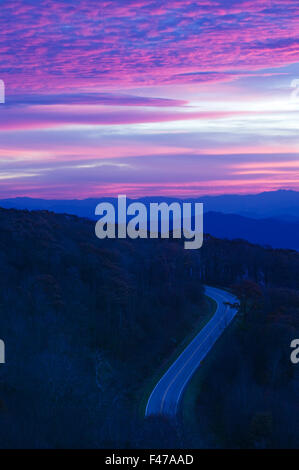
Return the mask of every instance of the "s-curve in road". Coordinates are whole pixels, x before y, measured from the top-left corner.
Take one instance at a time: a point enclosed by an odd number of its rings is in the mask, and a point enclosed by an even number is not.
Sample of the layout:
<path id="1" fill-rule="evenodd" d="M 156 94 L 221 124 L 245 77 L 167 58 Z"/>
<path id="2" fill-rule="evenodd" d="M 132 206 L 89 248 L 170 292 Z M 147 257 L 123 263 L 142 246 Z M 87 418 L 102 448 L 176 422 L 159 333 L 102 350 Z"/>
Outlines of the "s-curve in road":
<path id="1" fill-rule="evenodd" d="M 177 413 L 181 397 L 186 386 L 204 358 L 213 346 L 216 341 L 235 316 L 237 312 L 237 307 L 232 305 L 238 303 L 237 298 L 231 294 L 223 290 L 213 287 L 205 286 L 205 294 L 215 300 L 217 304 L 217 308 L 215 313 L 211 319 L 184 350 L 162 377 L 156 385 L 149 398 L 146 408 L 145 416 L 156 415 L 162 415 L 175 416 Z"/>

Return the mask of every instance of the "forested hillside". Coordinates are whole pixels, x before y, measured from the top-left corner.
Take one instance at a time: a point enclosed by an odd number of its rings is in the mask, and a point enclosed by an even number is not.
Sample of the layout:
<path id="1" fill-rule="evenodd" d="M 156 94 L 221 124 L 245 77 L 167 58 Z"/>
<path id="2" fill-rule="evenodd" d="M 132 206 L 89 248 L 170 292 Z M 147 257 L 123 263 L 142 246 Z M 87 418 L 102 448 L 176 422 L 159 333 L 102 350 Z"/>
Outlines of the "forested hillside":
<path id="1" fill-rule="evenodd" d="M 296 252 L 261 248 L 242 241 L 222 241 L 207 236 L 200 251 L 184 250 L 180 240 L 99 240 L 94 236 L 94 222 L 72 216 L 41 211 L 32 212 L 0 209 L 0 337 L 5 341 L 7 363 L 0 368 L 0 447 L 145 447 L 190 446 L 193 441 L 172 423 L 154 418 L 144 421 L 140 407 L 147 381 L 154 376 L 162 361 L 174 352 L 179 342 L 192 331 L 192 327 L 205 309 L 203 283 L 234 288 L 242 302 L 242 322 L 253 337 L 256 333 L 249 324 L 283 325 L 289 334 L 298 330 L 298 278 L 299 256 Z M 246 348 L 246 355 L 255 358 L 256 352 Z M 203 434 L 200 441 L 205 445 Z"/>
<path id="2" fill-rule="evenodd" d="M 291 341 L 299 336 L 299 254 L 293 251 L 267 249 L 237 241 L 233 242 L 209 238 L 200 254 L 203 276 L 207 282 L 229 287 L 240 299 L 240 312 L 233 324 L 224 334 L 195 376 L 186 394 L 183 408 L 185 413 L 184 427 L 185 443 L 192 447 L 250 448 L 299 448 L 298 398 L 299 392 L 299 367 L 290 361 Z M 188 418 L 192 412 L 192 419 Z"/>
<path id="3" fill-rule="evenodd" d="M 199 267 L 193 257 L 177 243 L 153 241 L 99 241 L 94 234 L 94 223 L 77 217 L 43 212 L 0 210 L 0 337 L 5 340 L 7 363 L 0 370 L 1 429 L 0 446 L 85 447 L 125 446 L 134 434 L 143 382 L 154 374 L 162 359 L 171 353 L 176 343 L 188 333 L 203 301 L 203 292 L 199 279 Z"/>

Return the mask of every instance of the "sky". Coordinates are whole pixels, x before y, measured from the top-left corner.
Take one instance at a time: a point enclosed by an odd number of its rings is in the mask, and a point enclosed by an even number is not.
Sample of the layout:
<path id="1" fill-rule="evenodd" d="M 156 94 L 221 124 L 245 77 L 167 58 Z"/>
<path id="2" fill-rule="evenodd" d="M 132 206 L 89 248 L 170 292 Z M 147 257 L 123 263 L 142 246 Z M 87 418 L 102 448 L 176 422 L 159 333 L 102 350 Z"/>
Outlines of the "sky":
<path id="1" fill-rule="evenodd" d="M 251 193 L 280 189 L 299 189 L 299 21 L 299 0 L 162 0 L 60 0 L 0 0 L 0 78 L 5 85 L 5 103 L 0 104 L 0 199 L 20 196 L 62 199 L 125 195 L 132 197 L 156 195 L 188 197 L 206 194 Z"/>

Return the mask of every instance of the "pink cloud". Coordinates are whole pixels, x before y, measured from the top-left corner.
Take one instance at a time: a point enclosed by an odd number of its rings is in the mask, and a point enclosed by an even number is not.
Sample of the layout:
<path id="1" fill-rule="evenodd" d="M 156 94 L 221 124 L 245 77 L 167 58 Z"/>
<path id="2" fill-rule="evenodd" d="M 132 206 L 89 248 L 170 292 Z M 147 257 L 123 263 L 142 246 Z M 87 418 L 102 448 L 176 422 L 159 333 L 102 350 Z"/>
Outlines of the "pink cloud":
<path id="1" fill-rule="evenodd" d="M 77 89 L 82 86 L 125 87 L 189 82 L 193 80 L 223 80 L 227 72 L 238 70 L 256 70 L 299 62 L 299 6 L 297 0 L 282 0 L 241 1 L 234 3 L 223 0 L 216 1 L 166 0 L 161 4 L 159 0 L 101 2 L 81 0 L 72 5 L 65 1 L 42 0 L 38 8 L 21 0 L 12 3 L 6 2 L 2 5 L 0 48 L 0 74 L 12 92 L 19 90 L 57 90 L 61 88 Z M 227 79 L 233 79 L 234 75 L 227 75 Z"/>
<path id="2" fill-rule="evenodd" d="M 274 159 L 275 152 L 281 152 L 279 163 L 292 160 L 289 154 L 295 153 L 298 142 L 290 127 L 285 134 L 276 130 L 280 118 L 271 120 L 266 112 L 235 111 L 238 100 L 242 100 L 242 111 L 253 97 L 257 103 L 258 90 L 248 90 L 249 77 L 260 84 L 276 74 L 278 67 L 299 63 L 299 5 L 297 0 L 241 0 L 234 2 L 227 0 L 80 0 L 73 2 L 62 0 L 40 0 L 38 7 L 33 2 L 17 0 L 1 4 L 0 29 L 0 78 L 6 82 L 7 104 L 0 108 L 0 160 L 1 196 L 20 195 L 48 197 L 85 197 L 89 195 L 115 195 L 120 191 L 135 196 L 148 194 L 187 195 L 224 192 L 253 192 L 281 187 L 299 188 L 294 165 L 269 167 L 268 157 Z M 246 117 L 269 122 L 264 136 L 256 124 L 252 135 L 246 128 Z M 110 165 L 94 167 L 92 163 L 107 159 Z M 190 133 L 189 120 L 199 121 Z M 216 104 L 225 100 L 227 109 Z M 238 167 L 235 162 L 239 159 L 244 165 Z M 150 97 L 141 91 L 145 86 Z M 166 126 L 161 123 L 184 123 Z M 129 166 L 117 166 L 121 161 Z M 144 125 L 155 122 L 156 126 Z"/>
<path id="3" fill-rule="evenodd" d="M 31 107 L 20 109 L 9 109 L 0 114 L 0 124 L 2 130 L 16 130 L 43 129 L 71 125 L 113 125 L 130 124 L 168 122 L 177 121 L 185 121 L 199 119 L 221 119 L 229 117 L 247 115 L 253 115 L 259 113 L 247 111 L 224 111 L 194 112 L 170 111 L 124 110 L 110 111 L 109 109 L 93 106 L 87 107 L 81 106 L 77 108 L 74 106 L 31 106 Z"/>

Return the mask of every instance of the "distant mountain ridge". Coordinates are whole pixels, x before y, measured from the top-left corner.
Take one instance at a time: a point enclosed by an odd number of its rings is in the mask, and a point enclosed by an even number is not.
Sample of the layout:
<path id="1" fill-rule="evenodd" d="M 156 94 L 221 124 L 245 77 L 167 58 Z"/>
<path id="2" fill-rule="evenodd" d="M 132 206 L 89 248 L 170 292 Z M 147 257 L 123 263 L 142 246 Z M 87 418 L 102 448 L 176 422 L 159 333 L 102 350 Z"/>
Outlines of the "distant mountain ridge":
<path id="1" fill-rule="evenodd" d="M 181 202 L 203 202 L 205 212 L 217 212 L 237 214 L 253 218 L 277 218 L 285 220 L 299 220 L 299 192 L 290 190 L 278 190 L 258 194 L 205 196 L 194 198 L 182 199 Z M 0 206 L 4 208 L 10 208 L 34 210 L 43 209 L 60 213 L 64 212 L 76 215 L 90 218 L 94 218 L 94 208 L 100 201 L 115 202 L 116 198 L 108 197 L 62 200 L 56 200 L 22 197 L 16 197 L 18 198 L 0 199 Z M 179 201 L 180 198 L 156 196 L 151 197 L 144 197 L 133 200 L 142 202 L 147 205 L 151 202 L 166 202 Z M 128 198 L 128 203 L 132 202 L 132 199 Z"/>
<path id="2" fill-rule="evenodd" d="M 272 218 L 264 219 L 254 219 L 234 214 L 225 214 L 217 212 L 208 212 L 204 218 L 204 232 L 219 238 L 232 240 L 233 239 L 244 239 L 252 243 L 275 248 L 290 249 L 299 250 L 299 222 L 290 222 Z"/>
<path id="3" fill-rule="evenodd" d="M 220 238 L 234 239 L 241 238 L 257 244 L 268 245 L 274 248 L 285 248 L 299 250 L 299 192 L 288 190 L 277 190 L 279 191 L 266 192 L 250 195 L 232 195 L 206 196 L 198 198 L 180 199 L 166 197 L 146 197 L 137 199 L 133 201 L 143 202 L 147 207 L 152 202 L 163 202 L 170 203 L 174 201 L 185 202 L 202 202 L 204 206 L 204 232 Z M 0 207 L 33 210 L 46 210 L 58 213 L 65 213 L 96 220 L 94 213 L 96 205 L 100 202 L 104 201 L 116 204 L 116 198 L 91 198 L 80 200 L 50 200 L 21 197 L 0 200 Z M 128 205 L 133 200 L 127 198 Z"/>

